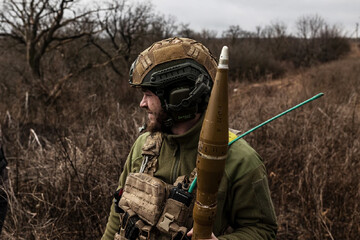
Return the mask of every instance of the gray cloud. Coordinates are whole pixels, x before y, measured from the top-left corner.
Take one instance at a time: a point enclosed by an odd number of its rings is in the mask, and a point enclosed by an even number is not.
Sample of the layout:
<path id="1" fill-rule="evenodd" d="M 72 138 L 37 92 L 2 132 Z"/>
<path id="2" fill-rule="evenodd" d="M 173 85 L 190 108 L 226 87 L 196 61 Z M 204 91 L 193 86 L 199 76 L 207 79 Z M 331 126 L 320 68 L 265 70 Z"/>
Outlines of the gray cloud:
<path id="1" fill-rule="evenodd" d="M 184 0 L 180 1 L 158 0 L 151 0 L 155 10 L 163 14 L 175 16 L 179 23 L 189 23 L 191 28 L 197 31 L 204 29 L 215 30 L 220 34 L 231 25 L 238 25 L 242 28 L 249 31 L 254 31 L 256 26 L 264 26 L 272 22 L 277 21 L 284 22 L 288 27 L 288 31 L 294 31 L 294 26 L 297 19 L 302 16 L 317 14 L 325 19 L 328 24 L 333 25 L 335 24 L 341 26 L 348 36 L 354 32 L 356 23 L 360 22 L 360 1 L 358 0 L 296 0 L 255 0 L 251 1 L 239 0 Z"/>

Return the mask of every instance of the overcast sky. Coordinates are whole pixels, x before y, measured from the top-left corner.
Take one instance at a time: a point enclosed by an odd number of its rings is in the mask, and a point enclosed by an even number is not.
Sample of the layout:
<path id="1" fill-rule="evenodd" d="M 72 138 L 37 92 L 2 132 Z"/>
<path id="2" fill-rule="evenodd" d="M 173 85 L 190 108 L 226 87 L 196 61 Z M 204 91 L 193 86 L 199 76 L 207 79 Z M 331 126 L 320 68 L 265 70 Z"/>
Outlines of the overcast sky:
<path id="1" fill-rule="evenodd" d="M 256 26 L 263 27 L 274 22 L 282 22 L 286 24 L 288 33 L 293 32 L 295 28 L 295 23 L 298 18 L 302 16 L 319 14 L 328 24 L 333 25 L 335 24 L 342 28 L 344 33 L 349 36 L 355 37 L 355 33 L 356 23 L 360 23 L 360 0 L 177 0 L 173 1 L 169 0 L 138 0 L 141 2 L 151 2 L 154 6 L 154 11 L 166 15 L 171 15 L 175 17 L 178 23 L 190 23 L 189 27 L 198 32 L 204 29 L 217 31 L 218 36 L 231 25 L 238 25 L 243 29 L 249 31 L 255 31 Z"/>

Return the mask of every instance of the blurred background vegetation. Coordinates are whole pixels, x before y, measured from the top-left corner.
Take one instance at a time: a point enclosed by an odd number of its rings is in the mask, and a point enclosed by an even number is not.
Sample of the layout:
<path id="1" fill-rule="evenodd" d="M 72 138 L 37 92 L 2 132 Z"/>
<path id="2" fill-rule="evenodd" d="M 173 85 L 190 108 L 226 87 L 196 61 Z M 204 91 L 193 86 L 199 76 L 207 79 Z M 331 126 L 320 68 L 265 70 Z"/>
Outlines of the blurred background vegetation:
<path id="1" fill-rule="evenodd" d="M 9 209 L 1 239 L 99 239 L 104 231 L 113 193 L 129 149 L 138 135 L 138 129 L 146 119 L 138 107 L 140 95 L 128 86 L 128 70 L 138 53 L 155 41 L 174 36 L 194 38 L 210 48 L 214 56 L 218 56 L 223 45 L 228 45 L 230 50 L 230 126 L 244 131 L 321 91 L 325 93 L 324 97 L 262 128 L 246 138 L 264 159 L 269 175 L 269 181 L 279 223 L 278 239 L 356 239 L 360 233 L 360 187 L 359 183 L 360 149 L 359 137 L 360 131 L 360 55 L 358 39 L 347 39 L 336 26 L 329 26 L 322 17 L 317 15 L 300 16 L 296 24 L 297 33 L 288 34 L 286 24 L 279 22 L 257 28 L 254 32 L 243 31 L 239 25 L 230 26 L 219 35 L 210 29 L 195 33 L 187 24 L 177 22 L 171 17 L 165 17 L 156 13 L 151 6 L 126 0 L 114 1 L 100 8 L 79 9 L 76 1 L 61 0 L 57 1 L 43 0 L 19 1 L 3 0 L 0 15 L 0 138 L 4 144 L 10 172 Z"/>

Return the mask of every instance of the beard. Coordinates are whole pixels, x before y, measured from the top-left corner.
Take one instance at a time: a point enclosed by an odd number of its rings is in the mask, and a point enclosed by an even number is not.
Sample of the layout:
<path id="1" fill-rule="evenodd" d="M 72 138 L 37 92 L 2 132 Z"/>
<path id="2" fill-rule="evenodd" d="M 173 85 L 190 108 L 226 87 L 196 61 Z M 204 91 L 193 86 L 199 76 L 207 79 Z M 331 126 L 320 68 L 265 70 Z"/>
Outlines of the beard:
<path id="1" fill-rule="evenodd" d="M 154 113 L 155 117 L 155 121 L 152 121 L 148 120 L 146 126 L 147 124 L 146 131 L 147 131 L 152 133 L 160 131 L 163 132 L 167 132 L 169 131 L 168 127 L 165 126 L 164 122 L 168 119 L 168 115 L 162 110 L 160 111 L 162 112 Z"/>

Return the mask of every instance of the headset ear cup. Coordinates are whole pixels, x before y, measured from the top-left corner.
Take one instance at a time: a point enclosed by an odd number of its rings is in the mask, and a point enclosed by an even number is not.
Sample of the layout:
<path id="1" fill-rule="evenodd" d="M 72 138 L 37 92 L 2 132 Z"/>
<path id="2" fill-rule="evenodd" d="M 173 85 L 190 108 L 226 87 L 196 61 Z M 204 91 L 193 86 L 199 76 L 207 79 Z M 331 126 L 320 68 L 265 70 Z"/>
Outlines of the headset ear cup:
<path id="1" fill-rule="evenodd" d="M 193 100 L 189 97 L 192 89 L 189 87 L 183 87 L 179 88 L 176 88 L 170 91 L 169 98 L 169 104 L 166 104 L 166 108 L 172 119 L 176 122 L 182 121 L 194 118 L 197 111 L 197 104 L 193 102 Z"/>
<path id="2" fill-rule="evenodd" d="M 204 74 L 200 74 L 195 82 L 194 87 L 185 86 L 172 89 L 169 94 L 168 101 L 165 101 L 165 109 L 175 121 L 182 121 L 194 118 L 195 114 L 204 112 L 206 108 L 211 89 L 211 82 L 209 76 Z"/>
<path id="3" fill-rule="evenodd" d="M 171 90 L 170 94 L 169 95 L 169 104 L 172 105 L 177 105 L 182 104 L 183 107 L 188 107 L 186 103 L 181 101 L 184 99 L 187 99 L 189 96 L 191 92 L 191 89 L 188 87 L 184 87 L 182 88 L 178 88 Z"/>

